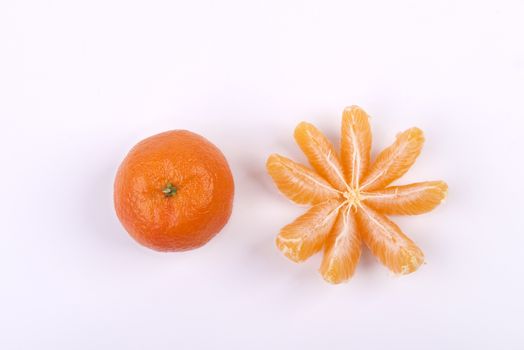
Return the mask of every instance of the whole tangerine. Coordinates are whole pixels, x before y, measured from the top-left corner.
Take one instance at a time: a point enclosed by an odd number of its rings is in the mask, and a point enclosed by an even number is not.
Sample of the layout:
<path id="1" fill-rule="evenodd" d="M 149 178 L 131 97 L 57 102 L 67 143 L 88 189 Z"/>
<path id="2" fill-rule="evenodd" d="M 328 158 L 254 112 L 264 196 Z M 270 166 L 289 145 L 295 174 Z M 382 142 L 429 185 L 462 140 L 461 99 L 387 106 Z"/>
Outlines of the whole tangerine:
<path id="1" fill-rule="evenodd" d="M 114 203 L 117 215 L 126 230 L 136 241 L 145 246 L 158 251 L 183 251 L 198 248 L 205 244 L 219 232 L 228 221 L 232 211 L 234 192 L 233 177 L 226 159 L 220 150 L 208 140 L 198 134 L 185 130 L 174 130 L 161 133 L 144 139 L 132 148 L 121 164 L 117 172 L 114 184 Z"/>

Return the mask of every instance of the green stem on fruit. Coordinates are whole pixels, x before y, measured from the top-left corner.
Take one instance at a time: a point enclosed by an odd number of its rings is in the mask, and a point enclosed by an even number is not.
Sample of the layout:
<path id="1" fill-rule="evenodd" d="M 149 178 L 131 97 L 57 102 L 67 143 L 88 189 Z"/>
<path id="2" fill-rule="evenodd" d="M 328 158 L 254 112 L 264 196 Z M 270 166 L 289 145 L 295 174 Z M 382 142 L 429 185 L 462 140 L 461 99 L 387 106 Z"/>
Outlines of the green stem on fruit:
<path id="1" fill-rule="evenodd" d="M 175 194 L 177 193 L 177 188 L 170 183 L 167 183 L 166 187 L 161 191 L 164 193 L 165 197 L 171 197 Z"/>

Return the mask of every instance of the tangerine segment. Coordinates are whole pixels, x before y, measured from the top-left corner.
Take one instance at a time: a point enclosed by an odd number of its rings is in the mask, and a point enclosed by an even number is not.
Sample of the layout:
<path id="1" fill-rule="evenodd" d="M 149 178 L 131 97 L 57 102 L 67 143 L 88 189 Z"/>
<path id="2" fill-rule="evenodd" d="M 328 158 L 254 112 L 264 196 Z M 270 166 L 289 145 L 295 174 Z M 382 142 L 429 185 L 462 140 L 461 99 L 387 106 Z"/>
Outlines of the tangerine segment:
<path id="1" fill-rule="evenodd" d="M 395 186 L 380 190 L 368 193 L 361 193 L 361 199 L 369 206 L 383 214 L 394 215 L 415 215 L 425 213 L 430 211 L 440 204 L 446 196 L 448 187 L 446 183 L 442 181 L 430 181 L 401 186 Z"/>
<path id="2" fill-rule="evenodd" d="M 399 227 L 385 216 L 378 213 L 365 205 L 361 205 L 360 209 L 357 213 L 361 236 L 363 240 L 374 255 L 387 267 L 396 274 L 407 274 L 415 271 L 424 262 L 424 256 L 422 251 L 417 247 L 415 243 L 402 233 Z"/>
<path id="3" fill-rule="evenodd" d="M 345 206 L 339 213 L 334 226 L 326 241 L 322 263 L 320 268 L 320 272 L 325 280 L 331 283 L 336 284 L 349 280 L 354 273 L 361 254 L 361 241 L 358 234 L 355 217 L 355 213 L 351 211 L 351 207 Z"/>
<path id="4" fill-rule="evenodd" d="M 304 166 L 278 154 L 272 154 L 268 159 L 266 165 L 268 172 L 280 191 L 288 198 L 298 204 L 316 204 L 339 197 L 340 193 L 333 188 L 328 182 L 311 170 Z"/>
<path id="5" fill-rule="evenodd" d="M 335 200 L 331 200 L 316 205 L 312 207 L 304 214 L 299 217 L 294 221 L 283 228 L 282 229 L 276 239 L 276 245 L 288 258 L 296 262 L 304 261 L 322 248 L 325 239 L 331 230 L 336 219 L 339 208 L 339 201 Z"/>
<path id="6" fill-rule="evenodd" d="M 334 147 L 330 141 L 313 125 L 302 121 L 296 128 L 294 135 L 297 143 L 304 153 L 315 170 L 333 186 L 340 191 L 345 191 L 347 188 L 344 178 L 342 168 Z"/>
<path id="7" fill-rule="evenodd" d="M 369 122 L 369 118 L 365 111 L 357 106 L 346 107 L 343 112 L 341 134 L 341 159 L 346 181 L 352 188 L 357 188 L 369 165 L 370 161 L 370 156 L 372 137 Z"/>
<path id="8" fill-rule="evenodd" d="M 406 173 L 413 164 L 420 153 L 424 142 L 424 138 L 422 130 L 415 128 L 411 128 L 397 135 L 395 142 L 380 153 L 368 173 L 364 178 L 361 185 L 361 189 L 367 191 L 372 191 L 386 186 Z"/>

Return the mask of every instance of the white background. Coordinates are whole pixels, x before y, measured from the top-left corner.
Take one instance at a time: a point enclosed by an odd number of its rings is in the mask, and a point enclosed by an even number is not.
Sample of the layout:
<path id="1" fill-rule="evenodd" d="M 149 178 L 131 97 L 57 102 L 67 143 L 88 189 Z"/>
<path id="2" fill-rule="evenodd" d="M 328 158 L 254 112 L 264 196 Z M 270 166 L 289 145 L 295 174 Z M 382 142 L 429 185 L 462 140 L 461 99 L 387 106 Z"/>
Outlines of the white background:
<path id="1" fill-rule="evenodd" d="M 524 307 L 523 230 L 524 6 L 522 1 L 150 1 L 1 1 L 0 8 L 0 349 L 19 349 L 517 349 L 524 348 L 523 321 Z M 315 123 L 337 143 L 342 108 L 358 103 L 372 115 L 375 152 L 392 142 L 396 133 L 414 125 L 425 130 L 427 143 L 416 165 L 399 183 L 444 178 L 450 187 L 448 200 L 431 214 L 394 219 L 423 249 L 428 262 L 415 274 L 395 278 L 366 251 L 352 281 L 335 287 L 324 282 L 318 273 L 319 255 L 298 266 L 285 259 L 273 245 L 278 229 L 305 210 L 280 197 L 263 168 L 267 154 L 278 152 L 304 162 L 292 138 L 293 127 L 303 119 Z M 223 150 L 231 165 L 236 183 L 235 209 L 227 227 L 204 248 L 184 253 L 158 253 L 137 245 L 120 226 L 112 205 L 112 182 L 119 162 L 136 142 L 155 133 L 176 128 L 190 129 L 207 137 Z"/>

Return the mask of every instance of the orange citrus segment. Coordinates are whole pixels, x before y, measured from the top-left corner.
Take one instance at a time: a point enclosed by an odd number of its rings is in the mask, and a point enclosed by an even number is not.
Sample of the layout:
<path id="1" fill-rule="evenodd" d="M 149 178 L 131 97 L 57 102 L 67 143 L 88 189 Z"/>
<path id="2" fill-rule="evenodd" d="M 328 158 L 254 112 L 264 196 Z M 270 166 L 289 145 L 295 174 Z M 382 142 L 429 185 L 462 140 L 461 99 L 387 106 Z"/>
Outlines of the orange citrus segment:
<path id="1" fill-rule="evenodd" d="M 374 209 L 384 214 L 395 215 L 415 215 L 429 212 L 442 202 L 446 195 L 448 186 L 444 181 L 431 181 L 429 182 L 423 182 L 402 186 L 394 186 L 368 193 L 362 193 L 361 197 L 364 202 Z"/>
<path id="2" fill-rule="evenodd" d="M 278 188 L 286 197 L 299 204 L 317 204 L 327 200 L 339 197 L 340 193 L 333 188 L 328 182 L 311 170 L 306 167 L 278 154 L 272 154 L 268 159 L 266 165 L 268 172 Z"/>
<path id="3" fill-rule="evenodd" d="M 420 153 L 424 142 L 424 138 L 422 130 L 415 128 L 411 128 L 397 135 L 396 141 L 390 146 L 385 149 L 380 153 L 361 183 L 360 189 L 367 191 L 371 191 L 376 189 L 383 188 L 406 173 L 415 161 Z"/>
<path id="4" fill-rule="evenodd" d="M 331 232 L 327 238 L 322 263 L 320 268 L 320 272 L 325 280 L 331 283 L 336 284 L 349 280 L 354 273 L 360 257 L 361 251 L 361 242 L 357 232 L 357 226 L 355 220 L 355 215 L 348 206 L 344 206 L 344 210 L 340 210 L 338 217 Z"/>
<path id="5" fill-rule="evenodd" d="M 344 172 L 347 183 L 353 188 L 357 188 L 361 179 L 367 170 L 370 160 L 371 143 L 372 139 L 368 115 L 362 109 L 357 106 L 353 106 L 345 109 L 343 113 L 341 133 L 341 159 Z"/>
<path id="6" fill-rule="evenodd" d="M 272 154 L 266 164 L 268 172 L 281 192 L 296 203 L 314 205 L 310 210 L 282 229 L 276 239 L 277 246 L 287 257 L 296 262 L 303 261 L 323 248 L 323 259 L 319 271 L 326 281 L 335 284 L 348 280 L 354 273 L 360 257 L 363 241 L 384 265 L 396 274 L 406 274 L 415 271 L 424 261 L 423 253 L 386 215 L 413 215 L 427 212 L 435 208 L 447 195 L 447 184 L 441 181 L 430 181 L 401 186 L 386 187 L 409 170 L 420 153 L 424 142 L 424 136 L 420 129 L 412 128 L 398 134 L 394 143 L 382 151 L 372 164 L 370 158 L 372 138 L 368 116 L 359 106 L 351 106 L 343 110 L 341 130 L 340 158 L 330 141 L 314 126 L 305 122 L 300 123 L 295 130 L 295 139 L 313 168 L 306 167 L 280 155 Z"/>
<path id="7" fill-rule="evenodd" d="M 325 239 L 331 230 L 336 219 L 339 208 L 339 202 L 335 200 L 331 200 L 312 207 L 304 214 L 282 229 L 276 240 L 277 247 L 290 259 L 296 262 L 302 261 L 319 251 L 322 247 Z"/>
<path id="8" fill-rule="evenodd" d="M 306 122 L 302 122 L 296 127 L 294 135 L 297 143 L 304 153 L 315 170 L 333 186 L 338 190 L 344 191 L 348 188 L 345 182 L 341 165 L 333 145 L 316 127 Z"/>
<path id="9" fill-rule="evenodd" d="M 386 217 L 363 205 L 358 209 L 358 217 L 361 236 L 363 240 L 374 255 L 387 267 L 396 274 L 407 274 L 415 271 L 423 263 L 424 259 L 423 252 L 408 237 L 403 234 L 398 226 Z"/>

